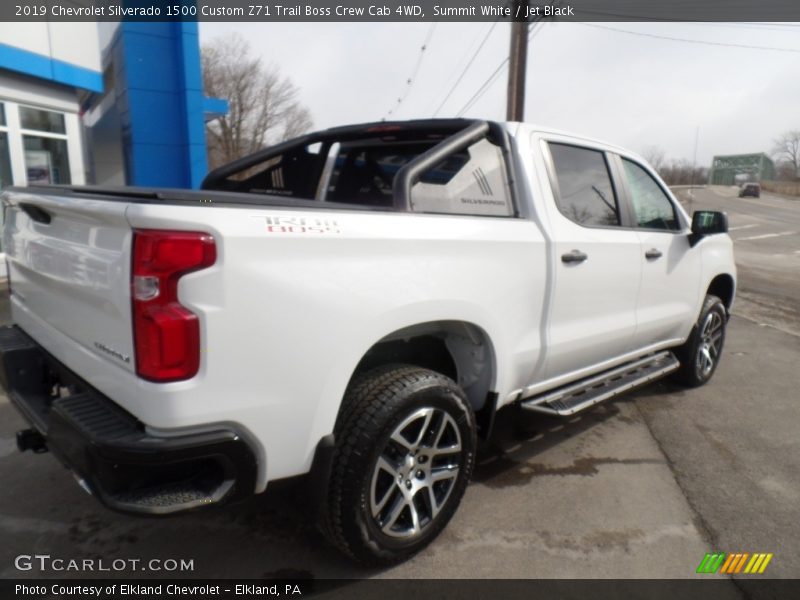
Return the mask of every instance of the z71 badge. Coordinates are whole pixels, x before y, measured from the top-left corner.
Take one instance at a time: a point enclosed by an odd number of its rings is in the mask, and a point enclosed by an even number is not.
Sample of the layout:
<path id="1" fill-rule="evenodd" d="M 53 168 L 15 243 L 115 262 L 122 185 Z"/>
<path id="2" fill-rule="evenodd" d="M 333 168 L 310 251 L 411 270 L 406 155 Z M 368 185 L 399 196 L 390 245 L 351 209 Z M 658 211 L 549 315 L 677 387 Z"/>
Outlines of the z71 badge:
<path id="1" fill-rule="evenodd" d="M 337 234 L 342 233 L 336 220 L 326 219 L 298 217 L 266 216 L 267 233 L 300 233 L 323 234 Z"/>

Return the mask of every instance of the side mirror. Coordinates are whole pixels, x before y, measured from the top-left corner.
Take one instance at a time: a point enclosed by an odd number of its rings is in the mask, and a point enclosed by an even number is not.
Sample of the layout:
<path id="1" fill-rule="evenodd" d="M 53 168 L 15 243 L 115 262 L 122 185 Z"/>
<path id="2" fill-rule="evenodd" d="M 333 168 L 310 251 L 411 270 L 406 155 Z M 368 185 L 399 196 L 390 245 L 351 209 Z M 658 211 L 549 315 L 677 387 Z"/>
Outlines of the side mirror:
<path id="1" fill-rule="evenodd" d="M 693 213 L 690 240 L 692 247 L 704 236 L 728 232 L 728 219 L 726 213 L 717 211 L 697 211 Z"/>

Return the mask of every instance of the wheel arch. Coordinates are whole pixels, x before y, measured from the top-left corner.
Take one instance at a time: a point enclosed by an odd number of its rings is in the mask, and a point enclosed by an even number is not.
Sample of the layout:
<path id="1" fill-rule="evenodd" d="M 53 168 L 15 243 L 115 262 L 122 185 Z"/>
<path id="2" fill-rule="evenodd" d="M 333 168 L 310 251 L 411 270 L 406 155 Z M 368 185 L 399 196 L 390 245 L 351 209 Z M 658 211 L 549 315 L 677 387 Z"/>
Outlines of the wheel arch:
<path id="1" fill-rule="evenodd" d="M 328 415 L 324 422 L 329 424 L 321 438 L 313 436 L 314 444 L 309 465 L 310 481 L 315 491 L 323 493 L 329 480 L 335 453 L 336 441 L 332 428 L 341 413 L 344 403 L 344 394 L 356 377 L 369 370 L 389 363 L 405 363 L 433 370 L 450 377 L 463 388 L 475 416 L 478 435 L 485 440 L 490 435 L 497 406 L 498 361 L 495 343 L 483 327 L 466 320 L 436 320 L 403 327 L 385 335 L 376 341 L 364 352 L 351 372 L 334 413 Z M 431 350 L 428 355 L 423 350 Z"/>
<path id="2" fill-rule="evenodd" d="M 735 279 L 729 274 L 725 273 L 721 273 L 712 278 L 707 288 L 707 293 L 719 297 L 725 306 L 729 314 L 732 306 L 735 292 Z"/>
<path id="3" fill-rule="evenodd" d="M 371 320 L 358 329 L 346 342 L 327 370 L 328 374 L 317 401 L 313 421 L 308 432 L 306 448 L 306 469 L 310 468 L 320 440 L 333 433 L 349 387 L 353 379 L 368 369 L 391 363 L 404 363 L 430 369 L 450 377 L 462 385 L 475 416 L 480 437 L 488 437 L 491 430 L 498 401 L 498 391 L 504 384 L 505 373 L 501 372 L 503 344 L 502 330 L 490 314 L 486 314 L 470 304 L 444 307 L 438 302 L 433 305 L 423 305 L 383 314 L 380 319 Z M 460 313 L 454 318 L 442 314 L 444 308 L 449 308 L 448 313 Z"/>
<path id="4" fill-rule="evenodd" d="M 462 387 L 474 411 L 479 411 L 485 407 L 497 380 L 497 364 L 495 348 L 488 333 L 481 327 L 471 322 L 456 320 L 438 320 L 407 326 L 387 334 L 376 342 L 364 353 L 352 373 L 349 381 L 372 368 L 392 363 L 410 364 L 438 372 L 449 377 Z"/>

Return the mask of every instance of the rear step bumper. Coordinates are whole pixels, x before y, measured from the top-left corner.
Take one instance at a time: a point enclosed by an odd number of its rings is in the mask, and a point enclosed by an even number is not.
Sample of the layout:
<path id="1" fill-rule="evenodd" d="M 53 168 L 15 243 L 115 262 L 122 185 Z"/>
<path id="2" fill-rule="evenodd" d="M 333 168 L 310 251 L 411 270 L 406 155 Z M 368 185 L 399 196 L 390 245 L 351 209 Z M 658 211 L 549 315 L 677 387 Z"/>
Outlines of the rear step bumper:
<path id="1" fill-rule="evenodd" d="M 131 513 L 163 515 L 244 498 L 254 493 L 256 478 L 256 459 L 249 447 L 236 431 L 225 429 L 167 437 L 154 436 L 146 432 L 143 424 L 93 388 L 50 355 L 15 325 L 0 328 L 0 381 L 12 402 L 34 429 L 18 434 L 18 440 L 28 440 L 19 447 L 37 449 L 35 442 L 44 437 L 44 443 L 75 475 L 81 485 L 111 509 Z"/>

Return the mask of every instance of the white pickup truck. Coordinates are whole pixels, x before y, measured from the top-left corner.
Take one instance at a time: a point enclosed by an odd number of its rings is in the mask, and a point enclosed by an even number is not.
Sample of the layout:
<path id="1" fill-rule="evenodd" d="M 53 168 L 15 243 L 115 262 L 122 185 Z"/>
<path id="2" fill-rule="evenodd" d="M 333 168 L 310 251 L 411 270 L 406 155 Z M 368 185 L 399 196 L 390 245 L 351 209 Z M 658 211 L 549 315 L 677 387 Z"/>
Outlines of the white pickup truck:
<path id="1" fill-rule="evenodd" d="M 478 437 L 488 437 L 496 410 L 511 405 L 539 413 L 569 415 L 669 373 L 693 387 L 709 381 L 718 364 L 735 287 L 735 265 L 724 213 L 698 211 L 691 220 L 652 169 L 639 157 L 622 148 L 525 124 L 462 120 L 431 120 L 350 126 L 313 133 L 264 150 L 209 173 L 200 191 L 85 187 L 10 188 L 2 194 L 13 325 L 0 331 L 0 381 L 32 428 L 17 433 L 20 450 L 51 451 L 72 470 L 81 485 L 109 508 L 136 513 L 165 514 L 241 499 L 264 491 L 270 481 L 309 473 L 318 485 L 323 530 L 340 549 L 364 563 L 388 563 L 409 557 L 434 539 L 455 512 L 471 476 Z"/>

